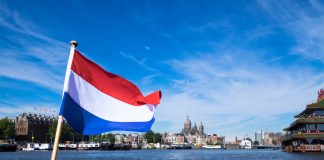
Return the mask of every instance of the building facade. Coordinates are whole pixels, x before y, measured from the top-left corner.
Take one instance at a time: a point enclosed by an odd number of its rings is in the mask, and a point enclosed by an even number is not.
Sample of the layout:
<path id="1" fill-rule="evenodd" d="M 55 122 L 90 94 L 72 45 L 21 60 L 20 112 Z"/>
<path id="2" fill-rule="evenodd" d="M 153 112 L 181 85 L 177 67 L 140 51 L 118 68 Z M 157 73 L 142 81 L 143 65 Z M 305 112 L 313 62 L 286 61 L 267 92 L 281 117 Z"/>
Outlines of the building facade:
<path id="1" fill-rule="evenodd" d="M 142 147 L 143 137 L 141 134 L 131 133 L 133 134 L 128 134 L 127 140 L 129 145 L 132 147 L 130 148 L 137 149 L 138 149 Z"/>
<path id="2" fill-rule="evenodd" d="M 264 143 L 263 135 L 263 131 L 261 130 L 262 131 L 255 132 L 255 141 L 257 141 L 259 145 L 263 145 L 264 144 L 263 141 Z"/>
<path id="3" fill-rule="evenodd" d="M 188 114 L 187 117 L 184 123 L 184 127 L 182 133 L 186 135 L 190 134 L 191 132 L 191 119 L 190 121 Z"/>
<path id="4" fill-rule="evenodd" d="M 243 149 L 252 149 L 252 142 L 249 140 L 242 140 L 240 143 L 240 148 Z"/>
<path id="5" fill-rule="evenodd" d="M 302 151 L 300 152 L 317 151 L 324 151 L 324 91 L 322 88 L 318 93 L 318 97 L 317 102 L 307 105 L 305 110 L 295 116 L 296 120 L 288 127 L 284 129 L 286 133 L 283 138 L 282 145 L 285 151 L 290 152 L 295 152 Z"/>
<path id="6" fill-rule="evenodd" d="M 181 132 L 181 134 L 183 134 L 185 136 L 193 135 L 198 134 L 200 136 L 201 136 L 205 135 L 204 131 L 204 127 L 202 123 L 202 121 L 199 126 L 198 128 L 195 122 L 193 126 L 191 126 L 191 120 L 190 120 L 188 115 L 184 123 L 184 127 Z"/>
<path id="7" fill-rule="evenodd" d="M 283 134 L 279 132 L 278 133 L 270 132 L 264 132 L 264 138 L 263 142 L 265 146 L 280 146 L 281 144 L 281 142 Z"/>
<path id="8" fill-rule="evenodd" d="M 50 138 L 48 133 L 49 127 L 53 121 L 58 119 L 58 117 L 42 115 L 40 114 L 22 113 L 15 118 L 15 136 L 16 134 L 15 140 L 19 142 L 33 142 L 44 143 L 44 142 L 48 143 L 52 141 L 52 139 Z"/>

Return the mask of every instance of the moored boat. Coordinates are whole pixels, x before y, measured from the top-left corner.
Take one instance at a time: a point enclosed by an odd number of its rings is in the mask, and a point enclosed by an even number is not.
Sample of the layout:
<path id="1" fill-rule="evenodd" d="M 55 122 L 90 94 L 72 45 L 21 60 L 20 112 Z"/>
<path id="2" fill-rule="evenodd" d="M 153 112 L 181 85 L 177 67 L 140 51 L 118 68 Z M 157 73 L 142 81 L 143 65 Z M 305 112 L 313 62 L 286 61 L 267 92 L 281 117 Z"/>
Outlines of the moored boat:
<path id="1" fill-rule="evenodd" d="M 192 149 L 192 146 L 190 145 L 178 145 L 174 148 L 177 149 Z"/>
<path id="2" fill-rule="evenodd" d="M 202 146 L 202 148 L 207 149 L 221 149 L 221 145 L 206 145 Z"/>
<path id="3" fill-rule="evenodd" d="M 101 148 L 100 143 L 79 143 L 79 144 L 77 148 L 79 150 L 99 150 Z"/>
<path id="4" fill-rule="evenodd" d="M 52 149 L 50 144 L 48 143 L 26 143 L 26 144 L 22 149 L 23 151 L 27 151 L 42 150 L 48 150 Z"/>
<path id="5" fill-rule="evenodd" d="M 17 149 L 17 145 L 15 144 L 1 143 L 0 146 L 0 152 L 15 152 Z"/>
<path id="6" fill-rule="evenodd" d="M 187 144 L 180 144 L 178 145 L 172 145 L 166 149 L 192 149 L 192 146 Z"/>
<path id="7" fill-rule="evenodd" d="M 66 150 L 76 150 L 77 148 L 77 144 L 66 144 Z"/>

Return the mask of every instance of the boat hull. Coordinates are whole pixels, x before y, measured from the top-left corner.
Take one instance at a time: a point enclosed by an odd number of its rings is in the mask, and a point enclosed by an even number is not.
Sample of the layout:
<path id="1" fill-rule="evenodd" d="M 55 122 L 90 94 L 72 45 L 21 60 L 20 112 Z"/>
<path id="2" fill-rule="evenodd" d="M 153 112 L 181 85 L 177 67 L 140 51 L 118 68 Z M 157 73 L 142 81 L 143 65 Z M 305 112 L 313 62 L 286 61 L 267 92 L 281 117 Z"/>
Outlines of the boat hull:
<path id="1" fill-rule="evenodd" d="M 17 151 L 17 145 L 15 144 L 0 144 L 0 152 L 13 152 Z"/>

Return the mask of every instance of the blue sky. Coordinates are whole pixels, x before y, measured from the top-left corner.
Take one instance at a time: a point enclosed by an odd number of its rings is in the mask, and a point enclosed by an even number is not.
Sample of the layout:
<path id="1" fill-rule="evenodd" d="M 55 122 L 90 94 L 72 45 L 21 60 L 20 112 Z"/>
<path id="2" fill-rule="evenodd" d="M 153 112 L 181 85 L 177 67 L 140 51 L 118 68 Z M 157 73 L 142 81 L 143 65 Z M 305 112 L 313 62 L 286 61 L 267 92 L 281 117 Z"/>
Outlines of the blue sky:
<path id="1" fill-rule="evenodd" d="M 253 133 L 258 130 L 281 131 L 293 121 L 293 116 L 303 110 L 306 104 L 314 102 L 317 97 L 317 90 L 323 87 L 324 45 L 324 3 L 317 1 L 289 1 L 272 3 L 271 1 L 170 1 L 51 1 L 25 1 L 1 0 L 0 6 L 0 117 L 13 116 L 24 111 L 33 112 L 36 106 L 38 112 L 58 110 L 60 103 L 66 64 L 69 51 L 69 43 L 73 38 L 79 42 L 78 49 L 91 59 L 109 71 L 121 75 L 138 85 L 145 94 L 161 89 L 163 93 L 163 100 L 156 113 L 156 121 L 152 130 L 176 132 L 180 131 L 187 113 L 195 123 L 204 122 L 207 133 L 216 133 L 227 136 L 229 140 L 236 136 L 241 137 L 247 134 L 254 139 Z"/>

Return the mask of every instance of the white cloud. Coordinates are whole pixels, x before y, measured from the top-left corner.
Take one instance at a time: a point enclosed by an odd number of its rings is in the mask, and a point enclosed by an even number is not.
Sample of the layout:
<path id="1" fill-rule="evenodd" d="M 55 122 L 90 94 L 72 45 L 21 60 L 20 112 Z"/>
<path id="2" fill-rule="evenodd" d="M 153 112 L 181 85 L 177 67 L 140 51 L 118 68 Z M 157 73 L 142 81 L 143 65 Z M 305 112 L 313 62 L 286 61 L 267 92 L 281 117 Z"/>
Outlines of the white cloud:
<path id="1" fill-rule="evenodd" d="M 121 55 L 126 58 L 138 64 L 139 65 L 140 65 L 146 69 L 152 71 L 157 71 L 156 69 L 146 64 L 145 63 L 146 59 L 139 60 L 133 56 L 129 54 L 122 52 L 120 52 L 120 56 Z"/>
<path id="2" fill-rule="evenodd" d="M 30 22 L 20 17 L 18 12 L 10 10 L 4 5 L 0 4 L 0 27 L 4 28 L 9 32 L 8 34 L 4 33 L 2 35 L 6 40 L 6 47 L 0 48 L 1 57 L 0 62 L 0 76 L 8 77 L 9 78 L 31 82 L 52 90 L 58 91 L 62 89 L 64 70 L 69 52 L 68 45 L 45 35 L 35 31 L 37 28 Z M 14 32 L 16 34 L 11 34 L 10 32 Z"/>
<path id="3" fill-rule="evenodd" d="M 162 102 L 157 113 L 157 120 L 173 122 L 173 126 L 168 129 L 171 131 L 179 131 L 187 114 L 189 114 L 195 122 L 199 123 L 201 121 L 205 123 L 205 127 L 209 133 L 213 132 L 225 134 L 231 138 L 235 137 L 234 133 L 240 135 L 247 133 L 251 136 L 255 131 L 267 128 L 273 124 L 280 124 L 276 127 L 272 126 L 277 131 L 282 131 L 283 127 L 287 127 L 291 122 L 285 122 L 277 115 L 296 113 L 303 110 L 307 104 L 315 101 L 317 90 L 324 85 L 322 81 L 324 74 L 318 73 L 311 68 L 295 66 L 285 67 L 272 67 L 266 64 L 251 53 L 248 53 L 242 50 L 237 50 L 232 55 L 227 51 L 221 54 L 215 53 L 207 53 L 180 60 L 174 60 L 168 61 L 176 73 L 183 75 L 182 79 L 175 79 L 173 89 L 165 88 Z M 285 119 L 290 119 L 293 117 L 285 117 Z M 247 126 L 254 126 L 248 129 Z"/>
<path id="4" fill-rule="evenodd" d="M 152 83 L 153 79 L 158 76 L 160 76 L 160 74 L 151 74 L 153 75 L 148 75 L 143 77 L 142 80 L 141 79 L 143 85 L 147 85 Z"/>
<path id="5" fill-rule="evenodd" d="M 5 59 L 0 59 L 0 65 L 1 63 L 0 72 L 0 76 L 4 76 L 9 78 L 32 82 L 39 85 L 55 91 L 61 90 L 62 89 L 62 85 L 63 79 L 61 75 L 53 73 L 54 72 L 50 70 L 54 68 L 52 67 L 47 67 L 43 65 L 43 66 L 39 64 L 22 60 L 7 56 Z M 9 52 L 9 54 L 11 53 L 13 52 Z"/>
<path id="6" fill-rule="evenodd" d="M 292 54 L 298 54 L 311 59 L 316 59 L 324 61 L 324 46 L 322 45 L 324 42 L 324 27 L 322 27 L 324 24 L 324 5 L 315 0 L 305 1 L 299 1 L 303 3 L 303 4 L 296 2 L 286 1 L 282 1 L 274 3 L 267 1 L 260 0 L 258 2 L 261 7 L 276 21 L 282 27 L 296 39 L 296 44 L 291 50 Z"/>
<path id="7" fill-rule="evenodd" d="M 22 112 L 31 113 L 37 113 L 41 114 L 52 115 L 57 116 L 58 112 L 58 110 L 53 107 L 55 105 L 43 104 L 26 104 L 18 106 L 13 107 L 11 106 L 5 106 L 0 104 L 0 118 L 7 117 L 14 117 L 18 114 L 21 114 Z"/>

